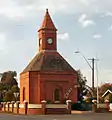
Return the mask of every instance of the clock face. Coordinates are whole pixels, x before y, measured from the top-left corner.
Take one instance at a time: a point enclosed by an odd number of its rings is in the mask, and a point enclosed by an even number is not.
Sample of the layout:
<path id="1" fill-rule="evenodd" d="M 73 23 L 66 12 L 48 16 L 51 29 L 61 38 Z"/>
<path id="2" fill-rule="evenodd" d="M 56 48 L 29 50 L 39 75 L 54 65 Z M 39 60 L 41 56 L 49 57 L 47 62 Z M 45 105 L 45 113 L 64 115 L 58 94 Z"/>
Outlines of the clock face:
<path id="1" fill-rule="evenodd" d="M 52 44 L 53 42 L 52 38 L 48 38 L 47 41 L 48 44 Z"/>
<path id="2" fill-rule="evenodd" d="M 42 39 L 39 40 L 40 46 L 42 43 Z"/>

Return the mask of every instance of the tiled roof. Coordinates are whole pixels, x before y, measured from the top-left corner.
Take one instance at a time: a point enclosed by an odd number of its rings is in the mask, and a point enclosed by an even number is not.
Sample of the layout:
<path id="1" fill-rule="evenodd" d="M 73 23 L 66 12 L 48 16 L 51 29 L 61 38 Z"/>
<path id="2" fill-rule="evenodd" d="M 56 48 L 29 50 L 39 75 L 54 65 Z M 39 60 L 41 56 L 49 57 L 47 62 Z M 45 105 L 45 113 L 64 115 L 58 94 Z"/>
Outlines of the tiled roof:
<path id="1" fill-rule="evenodd" d="M 57 52 L 50 52 L 42 51 L 38 53 L 29 64 L 24 70 L 23 72 L 34 71 L 70 71 L 68 72 L 73 71 L 75 72 L 75 71 L 63 57 Z"/>
<path id="2" fill-rule="evenodd" d="M 31 61 L 28 65 L 23 71 L 23 72 L 34 71 L 40 71 L 41 69 L 41 63 L 43 59 L 43 52 L 42 51 L 38 53 Z"/>

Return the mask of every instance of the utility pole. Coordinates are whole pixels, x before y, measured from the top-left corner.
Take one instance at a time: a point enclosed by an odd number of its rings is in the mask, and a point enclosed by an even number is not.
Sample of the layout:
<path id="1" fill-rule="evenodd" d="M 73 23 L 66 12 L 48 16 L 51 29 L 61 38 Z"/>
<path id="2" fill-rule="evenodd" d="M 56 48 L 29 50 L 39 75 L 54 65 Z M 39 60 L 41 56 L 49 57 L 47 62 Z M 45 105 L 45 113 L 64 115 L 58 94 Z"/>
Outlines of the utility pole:
<path id="1" fill-rule="evenodd" d="M 95 59 L 93 57 L 92 60 L 92 88 L 94 92 L 94 63 Z"/>
<path id="2" fill-rule="evenodd" d="M 97 59 L 93 58 L 91 59 L 87 59 L 92 61 L 92 89 L 94 92 L 94 66 L 95 60 L 99 60 Z"/>
<path id="3" fill-rule="evenodd" d="M 94 64 L 95 64 L 95 60 L 98 61 L 98 59 L 92 58 L 92 59 L 86 59 L 86 57 L 80 51 L 76 51 L 75 53 L 80 53 L 81 55 L 84 59 L 86 61 L 90 68 L 91 68 L 92 71 L 92 90 L 93 90 L 93 94 L 94 94 Z M 88 62 L 88 60 L 91 60 L 92 61 L 92 65 Z M 97 83 L 97 84 L 99 84 Z M 97 81 L 98 82 L 98 81 Z M 98 86 L 98 85 L 97 86 Z"/>

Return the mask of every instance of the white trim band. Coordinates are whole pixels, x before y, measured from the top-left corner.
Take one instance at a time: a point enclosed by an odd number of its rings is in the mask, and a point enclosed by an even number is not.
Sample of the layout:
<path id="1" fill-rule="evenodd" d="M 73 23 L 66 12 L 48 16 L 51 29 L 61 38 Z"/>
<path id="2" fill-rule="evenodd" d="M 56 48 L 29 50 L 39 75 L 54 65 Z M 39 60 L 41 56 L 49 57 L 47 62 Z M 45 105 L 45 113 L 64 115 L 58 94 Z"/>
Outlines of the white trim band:
<path id="1" fill-rule="evenodd" d="M 28 108 L 42 108 L 42 105 L 40 104 L 28 104 Z"/>
<path id="2" fill-rule="evenodd" d="M 24 108 L 24 104 L 19 104 L 19 108 Z"/>
<path id="3" fill-rule="evenodd" d="M 67 107 L 66 104 L 48 104 L 47 103 L 46 108 L 66 108 Z"/>

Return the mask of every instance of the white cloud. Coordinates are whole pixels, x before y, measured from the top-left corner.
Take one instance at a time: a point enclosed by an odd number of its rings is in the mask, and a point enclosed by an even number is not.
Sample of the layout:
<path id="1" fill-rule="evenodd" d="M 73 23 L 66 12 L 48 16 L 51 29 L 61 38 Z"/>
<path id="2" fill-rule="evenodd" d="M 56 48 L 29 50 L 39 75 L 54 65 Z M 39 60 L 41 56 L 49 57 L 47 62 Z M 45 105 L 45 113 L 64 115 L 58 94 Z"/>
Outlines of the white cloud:
<path id="1" fill-rule="evenodd" d="M 48 1 L 42 0 L 0 0 L 0 14 L 1 14 L 8 17 L 8 18 L 12 19 L 25 18 L 27 16 L 37 15 L 37 11 L 42 10 L 46 10 L 44 9 L 49 8 L 52 13 L 59 12 L 57 13 L 62 12 L 66 14 L 69 13 L 90 13 L 91 15 L 95 13 L 100 13 L 110 15 L 112 16 L 112 1 L 110 0 L 70 0 L 72 1 L 68 0 L 46 0 Z M 92 21 L 87 21 L 86 24 L 90 23 L 91 25 Z"/>
<path id="2" fill-rule="evenodd" d="M 86 20 L 82 23 L 83 27 L 86 27 L 91 25 L 95 25 L 95 22 L 91 20 Z"/>
<path id="3" fill-rule="evenodd" d="M 63 40 L 69 40 L 69 34 L 67 33 L 60 34 L 60 32 L 57 37 L 58 39 Z"/>
<path id="4" fill-rule="evenodd" d="M 112 16 L 112 12 L 108 12 L 107 11 L 106 16 Z"/>
<path id="5" fill-rule="evenodd" d="M 79 19 L 78 21 L 83 27 L 87 27 L 91 25 L 95 25 L 95 22 L 93 20 L 87 19 L 87 15 L 86 14 L 82 14 Z"/>
<path id="6" fill-rule="evenodd" d="M 5 44 L 6 42 L 6 35 L 4 33 L 0 33 L 0 52 L 1 50 L 3 54 L 4 53 L 6 48 Z"/>
<path id="7" fill-rule="evenodd" d="M 97 39 L 99 39 L 103 36 L 99 34 L 96 34 L 92 36 L 94 37 L 92 38 Z"/>
<path id="8" fill-rule="evenodd" d="M 79 19 L 78 21 L 81 23 L 82 22 L 86 19 L 87 15 L 86 14 L 82 14 Z"/>
<path id="9" fill-rule="evenodd" d="M 112 24 L 108 29 L 108 30 L 112 30 Z"/>
<path id="10" fill-rule="evenodd" d="M 0 0 L 0 14 L 1 14 L 10 18 L 17 17 L 18 17 L 22 16 L 23 12 L 20 6 L 16 5 L 15 2 L 14 2 L 11 0 Z"/>
<path id="11" fill-rule="evenodd" d="M 6 38 L 6 35 L 4 33 L 0 33 L 0 41 L 3 40 L 3 42 Z"/>
<path id="12" fill-rule="evenodd" d="M 37 53 L 37 46 L 35 42 L 36 40 L 33 42 L 32 43 L 32 38 L 30 41 L 29 39 L 25 40 L 15 40 L 12 38 L 13 40 L 8 39 L 4 44 L 4 41 L 2 45 L 5 50 L 5 54 L 2 53 L 4 53 L 3 49 L 1 52 L 0 61 L 1 68 L 0 66 L 0 71 L 2 72 L 10 70 L 16 70 L 19 75 L 19 72 L 22 72 L 24 68 L 28 65 L 29 61 L 31 61 L 32 57 L 36 54 L 34 53 Z M 0 42 L 1 44 L 1 39 Z M 7 45 L 7 50 L 6 48 Z"/>
<path id="13" fill-rule="evenodd" d="M 106 12 L 106 13 L 100 16 L 101 17 L 105 17 L 112 16 L 112 12 Z"/>
<path id="14" fill-rule="evenodd" d="M 33 2 L 34 1 L 32 0 L 32 2 L 30 2 L 32 4 L 28 4 L 28 1 L 25 1 L 24 4 L 19 4 L 20 1 L 22 2 L 23 3 L 21 0 L 19 1 L 17 0 L 18 1 L 10 0 L 0 0 L 0 15 L 2 15 L 8 17 L 8 18 L 13 20 L 24 19 L 25 17 L 34 15 L 33 12 L 36 13 L 39 7 L 38 8 L 38 4 L 36 8 L 36 6 Z"/>

